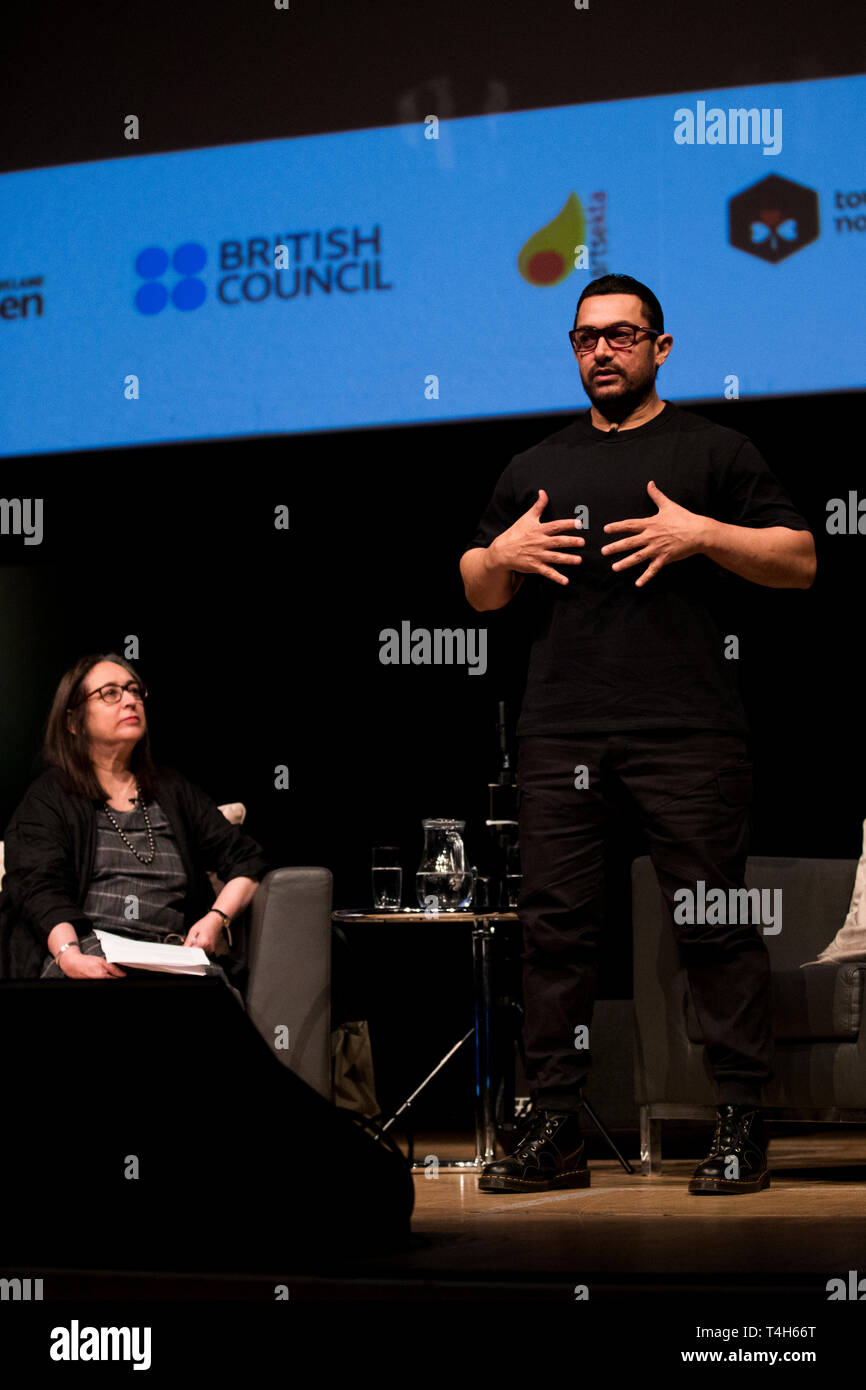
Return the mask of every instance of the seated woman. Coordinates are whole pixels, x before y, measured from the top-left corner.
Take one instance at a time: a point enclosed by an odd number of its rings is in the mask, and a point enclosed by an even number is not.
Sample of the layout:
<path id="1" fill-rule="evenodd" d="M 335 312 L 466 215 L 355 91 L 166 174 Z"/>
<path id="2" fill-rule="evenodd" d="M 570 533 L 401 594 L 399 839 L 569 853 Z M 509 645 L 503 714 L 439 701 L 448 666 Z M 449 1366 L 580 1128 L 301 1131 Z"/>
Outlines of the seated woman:
<path id="1" fill-rule="evenodd" d="M 123 657 L 112 654 L 83 657 L 59 682 L 47 725 L 43 753 L 48 769 L 31 784 L 5 832 L 5 874 L 0 915 L 0 976 L 84 979 L 121 977 L 127 972 L 106 960 L 94 928 L 142 940 L 200 947 L 209 955 L 218 954 L 232 919 L 248 905 L 267 866 L 259 845 L 221 814 L 214 802 L 176 770 L 153 764 L 144 707 L 147 691 L 136 671 Z M 225 883 L 216 900 L 206 872 L 210 869 Z M 206 968 L 231 983 L 220 965 Z"/>

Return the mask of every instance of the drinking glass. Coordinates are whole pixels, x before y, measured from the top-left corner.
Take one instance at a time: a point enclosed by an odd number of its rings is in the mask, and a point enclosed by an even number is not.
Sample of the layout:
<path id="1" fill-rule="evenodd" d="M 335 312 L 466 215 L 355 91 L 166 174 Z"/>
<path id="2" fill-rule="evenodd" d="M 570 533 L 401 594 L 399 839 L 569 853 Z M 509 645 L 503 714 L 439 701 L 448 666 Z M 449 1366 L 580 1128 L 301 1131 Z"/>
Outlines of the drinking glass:
<path id="1" fill-rule="evenodd" d="M 372 870 L 373 904 L 376 910 L 400 910 L 402 899 L 402 871 L 399 847 L 391 846 L 373 847 Z"/>

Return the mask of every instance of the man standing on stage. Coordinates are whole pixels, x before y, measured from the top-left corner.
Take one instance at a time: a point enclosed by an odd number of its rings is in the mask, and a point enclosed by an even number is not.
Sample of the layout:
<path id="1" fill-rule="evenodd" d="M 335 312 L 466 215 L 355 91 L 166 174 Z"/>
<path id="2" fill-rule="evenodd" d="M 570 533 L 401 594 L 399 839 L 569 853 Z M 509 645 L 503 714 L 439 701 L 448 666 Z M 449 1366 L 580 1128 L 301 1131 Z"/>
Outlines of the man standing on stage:
<path id="1" fill-rule="evenodd" d="M 624 794 L 646 835 L 660 884 L 675 920 L 686 889 L 701 904 L 711 888 L 743 888 L 753 779 L 746 721 L 721 612 L 726 570 L 770 588 L 810 588 L 817 571 L 813 536 L 757 450 L 745 436 L 659 399 L 654 378 L 674 345 L 653 292 L 630 276 L 608 274 L 584 288 L 570 337 L 591 410 L 509 462 L 460 564 L 467 600 L 478 612 L 501 608 L 528 582 L 537 620 L 519 723 L 518 814 L 523 886 L 518 910 L 523 927 L 524 1038 L 527 1073 L 534 1102 L 532 1122 L 511 1156 L 484 1166 L 479 1190 L 520 1192 L 590 1185 L 578 1112 L 592 1053 L 574 1046 L 592 1016 L 603 905 L 605 833 L 613 794 Z M 769 957 L 762 936 L 751 922 L 706 923 L 700 910 L 675 930 L 717 1090 L 718 1120 L 710 1152 L 689 1183 L 689 1192 L 750 1193 L 769 1185 L 761 1088 L 772 1076 Z"/>

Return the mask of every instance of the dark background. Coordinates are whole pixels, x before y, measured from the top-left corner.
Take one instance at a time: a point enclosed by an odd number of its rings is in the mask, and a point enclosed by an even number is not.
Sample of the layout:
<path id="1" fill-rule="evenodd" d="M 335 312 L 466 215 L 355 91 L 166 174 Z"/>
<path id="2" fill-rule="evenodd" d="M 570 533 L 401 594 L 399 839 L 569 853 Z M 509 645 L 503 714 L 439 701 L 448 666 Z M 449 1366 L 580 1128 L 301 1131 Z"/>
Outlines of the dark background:
<path id="1" fill-rule="evenodd" d="M 0 830 L 35 774 L 45 718 L 60 674 L 84 652 L 122 648 L 128 634 L 138 636 L 155 756 L 180 768 L 219 801 L 243 800 L 249 828 L 275 864 L 326 864 L 335 874 L 335 907 L 367 905 L 371 846 L 400 844 L 407 904 L 420 854 L 422 816 L 465 817 L 469 862 L 487 867 L 487 783 L 497 775 L 496 704 L 505 698 L 513 736 L 527 657 L 523 595 L 501 612 L 477 614 L 466 604 L 456 563 L 507 460 L 574 417 L 542 416 L 5 459 L 1 494 L 45 499 L 45 541 L 39 548 L 0 536 Z M 163 4 L 42 5 L 7 25 L 0 171 L 423 119 L 431 109 L 442 118 L 741 84 L 835 76 L 864 69 L 859 5 L 803 5 L 605 3 L 509 5 L 302 4 Z M 826 535 L 826 501 L 862 487 L 862 396 L 850 395 L 693 403 L 688 407 L 750 436 L 816 533 L 819 578 L 808 592 L 732 583 L 732 626 L 741 638 L 740 678 L 752 728 L 756 779 L 752 853 L 857 858 L 864 814 L 860 679 L 862 538 Z M 360 929 L 335 958 L 338 1014 L 371 1020 L 379 1102 L 396 1104 L 471 1024 L 470 942 L 457 929 Z M 419 627 L 487 627 L 489 668 L 483 678 L 458 667 L 383 667 L 378 632 L 405 619 Z M 645 845 L 625 826 L 609 862 L 610 917 L 600 997 L 630 996 L 628 865 Z M 436 1079 L 417 1121 L 471 1124 L 469 1050 Z M 816 352 L 862 353 L 862 343 L 803 343 L 804 373 Z M 123 117 L 140 115 L 142 139 L 123 140 Z M 290 531 L 274 531 L 273 508 L 290 507 Z M 290 789 L 272 786 L 278 763 L 290 767 Z M 575 412 L 588 406 L 575 371 Z M 781 332 L 797 332 L 793 303 Z"/>

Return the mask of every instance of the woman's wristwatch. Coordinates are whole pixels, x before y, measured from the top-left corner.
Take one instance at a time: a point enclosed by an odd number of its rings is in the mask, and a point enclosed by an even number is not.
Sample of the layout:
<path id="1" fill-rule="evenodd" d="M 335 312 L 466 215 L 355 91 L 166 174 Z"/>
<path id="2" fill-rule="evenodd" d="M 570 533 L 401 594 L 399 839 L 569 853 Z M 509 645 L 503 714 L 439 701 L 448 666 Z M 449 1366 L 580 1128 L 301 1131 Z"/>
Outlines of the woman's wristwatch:
<path id="1" fill-rule="evenodd" d="M 72 946 L 79 947 L 80 943 L 77 939 L 65 943 L 59 950 L 54 958 L 55 964 L 59 965 L 60 958 L 64 952 Z"/>
<path id="2" fill-rule="evenodd" d="M 230 945 L 233 944 L 229 928 L 232 919 L 220 909 L 214 906 L 209 909 L 209 911 L 214 912 L 222 918 L 223 923 L 223 927 L 225 931 Z"/>

